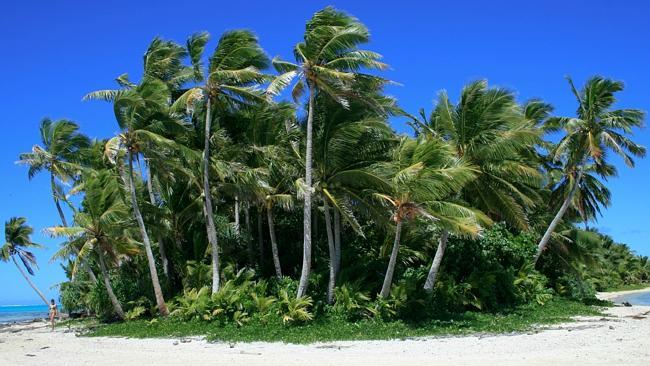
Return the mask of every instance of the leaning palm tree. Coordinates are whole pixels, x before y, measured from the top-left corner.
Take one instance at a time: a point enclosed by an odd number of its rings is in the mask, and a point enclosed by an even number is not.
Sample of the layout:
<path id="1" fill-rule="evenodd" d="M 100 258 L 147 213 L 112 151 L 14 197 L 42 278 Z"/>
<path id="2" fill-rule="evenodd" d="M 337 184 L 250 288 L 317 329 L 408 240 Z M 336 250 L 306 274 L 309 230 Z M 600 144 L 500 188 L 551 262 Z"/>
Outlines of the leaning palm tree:
<path id="1" fill-rule="evenodd" d="M 68 227 L 56 227 L 46 228 L 45 232 L 54 237 L 65 236 L 69 238 L 69 242 L 61 249 L 66 252 L 68 246 L 79 246 L 81 249 L 72 271 L 75 272 L 79 262 L 89 256 L 94 254 L 100 268 L 107 293 L 112 304 L 116 315 L 121 319 L 125 318 L 124 312 L 110 282 L 109 265 L 119 262 L 121 258 L 137 255 L 139 251 L 137 246 L 127 233 L 132 223 L 129 219 L 129 209 L 122 200 L 117 177 L 108 171 L 104 171 L 88 173 L 85 177 L 85 182 L 83 210 L 74 216 L 74 226 Z"/>
<path id="2" fill-rule="evenodd" d="M 445 91 L 441 92 L 435 109 L 428 120 L 418 124 L 420 134 L 429 139 L 443 139 L 452 146 L 455 155 L 478 168 L 477 179 L 468 184 L 452 199 L 481 211 L 491 218 L 505 221 L 514 227 L 524 229 L 528 227 L 527 210 L 538 199 L 536 190 L 541 185 L 541 175 L 538 170 L 535 155 L 535 146 L 540 143 L 540 136 L 536 125 L 545 115 L 550 107 L 542 102 L 533 101 L 523 109 L 517 104 L 513 92 L 499 88 L 488 88 L 486 81 L 476 81 L 463 88 L 459 101 L 455 105 L 451 103 Z M 443 228 L 424 288 L 428 293 L 433 290 L 446 247 L 450 232 Z"/>
<path id="3" fill-rule="evenodd" d="M 5 224 L 5 243 L 0 249 L 0 260 L 7 262 L 11 259 L 19 271 L 45 304 L 50 305 L 43 293 L 39 290 L 16 260 L 16 256 L 20 259 L 29 275 L 34 275 L 33 267 L 37 266 L 36 258 L 34 254 L 27 249 L 33 248 L 41 248 L 42 246 L 31 241 L 30 237 L 33 232 L 32 228 L 26 224 L 26 219 L 22 217 L 11 217 Z"/>
<path id="4" fill-rule="evenodd" d="M 396 225 L 394 242 L 381 291 L 379 296 L 385 298 L 389 296 L 398 256 L 403 225 L 407 222 L 419 217 L 440 223 L 446 228 L 475 235 L 479 232 L 474 211 L 445 199 L 460 191 L 462 187 L 475 178 L 476 174 L 475 169 L 454 155 L 452 147 L 441 140 L 415 140 L 404 137 L 395 151 L 393 161 L 378 165 L 379 173 L 389 177 L 386 192 L 373 194 L 390 207 L 392 218 Z"/>
<path id="5" fill-rule="evenodd" d="M 182 63 L 187 54 L 187 50 L 182 46 L 174 42 L 155 37 L 150 43 L 143 57 L 143 80 L 152 79 L 163 82 L 169 90 L 170 96 L 176 96 L 181 86 L 193 78 L 193 70 Z M 146 159 L 146 164 L 144 164 L 149 202 L 154 207 L 158 205 L 153 184 L 154 177 L 158 177 L 165 174 L 169 169 L 167 162 L 167 157 L 161 159 L 157 156 Z M 83 99 L 98 99 L 112 102 L 119 96 L 126 91 L 136 88 L 137 84 L 130 80 L 127 73 L 117 76 L 116 81 L 121 89 L 112 89 L 100 90 L 87 94 Z M 163 238 L 163 234 L 159 229 L 154 232 L 156 237 L 164 274 L 169 277 L 169 262 Z M 171 129 L 159 132 L 169 139 L 177 136 L 183 129 Z M 123 171 L 122 175 L 125 185 L 129 186 L 122 166 L 118 165 L 118 169 Z M 173 98 L 169 98 L 169 104 Z"/>
<path id="6" fill-rule="evenodd" d="M 204 70 L 202 61 L 204 49 L 209 37 L 207 33 L 195 34 L 188 39 L 187 46 L 194 72 L 194 79 L 198 82 L 205 82 L 202 86 L 192 88 L 183 93 L 174 104 L 173 109 L 178 110 L 182 107 L 192 112 L 197 102 L 203 102 L 205 118 L 204 130 L 203 167 L 203 178 L 204 212 L 206 219 L 206 231 L 212 254 L 213 273 L 212 292 L 216 293 L 220 288 L 219 250 L 210 185 L 210 142 L 212 134 L 212 124 L 214 120 L 218 121 L 218 116 L 212 114 L 213 102 L 218 112 L 223 112 L 227 109 L 241 105 L 265 100 L 263 93 L 257 88 L 257 84 L 265 81 L 269 78 L 260 71 L 268 66 L 268 59 L 264 52 L 259 45 L 257 38 L 253 33 L 245 30 L 237 30 L 224 33 L 220 39 L 215 50 L 209 59 L 208 70 Z"/>
<path id="7" fill-rule="evenodd" d="M 42 120 L 39 130 L 43 146 L 33 145 L 32 152 L 20 154 L 19 164 L 24 164 L 29 166 L 28 176 L 30 179 L 43 170 L 49 171 L 52 196 L 63 225 L 67 227 L 67 221 L 60 204 L 61 200 L 66 198 L 57 184 L 57 180 L 66 183 L 73 181 L 81 169 L 77 161 L 79 152 L 90 145 L 90 139 L 78 132 L 79 126 L 74 122 L 67 120 L 52 121 L 49 117 Z"/>
<path id="8" fill-rule="evenodd" d="M 122 90 L 111 96 L 114 106 L 115 117 L 122 132 L 107 142 L 105 151 L 108 158 L 117 165 L 123 180 L 130 194 L 130 202 L 134 217 L 137 223 L 144 246 L 158 309 L 161 315 L 166 316 L 169 312 L 165 303 L 156 267 L 151 244 L 137 198 L 134 170 L 134 161 L 147 151 L 157 156 L 158 151 L 176 151 L 190 157 L 186 149 L 163 136 L 168 131 L 183 128 L 182 123 L 174 118 L 170 117 L 168 101 L 170 94 L 167 85 L 158 79 L 145 77 L 141 83 L 133 88 Z M 96 93 L 87 94 L 86 99 L 92 99 L 96 97 Z M 128 167 L 128 172 L 123 170 L 124 159 Z"/>
<path id="9" fill-rule="evenodd" d="M 358 71 L 362 69 L 384 69 L 388 66 L 378 60 L 382 57 L 374 52 L 358 49 L 359 45 L 369 41 L 369 33 L 366 27 L 355 18 L 331 7 L 328 7 L 316 13 L 307 23 L 303 41 L 295 45 L 294 52 L 297 63 L 293 63 L 274 59 L 273 64 L 282 74 L 270 84 L 268 90 L 272 94 L 286 86 L 295 78 L 299 79 L 292 89 L 291 93 L 294 100 L 298 100 L 306 91 L 308 95 L 308 110 L 306 130 L 305 164 L 303 222 L 303 259 L 301 275 L 297 293 L 298 299 L 306 294 L 310 274 L 312 245 L 311 241 L 312 181 L 313 127 L 315 100 L 317 93 L 323 93 L 336 100 L 342 105 L 347 106 L 352 84 Z"/>
<path id="10" fill-rule="evenodd" d="M 633 128 L 642 126 L 645 112 L 635 109 L 611 109 L 616 101 L 615 93 L 623 90 L 623 83 L 597 76 L 588 80 L 581 91 L 577 90 L 572 80 L 568 78 L 569 85 L 578 103 L 576 117 L 561 117 L 549 119 L 546 127 L 550 130 L 564 130 L 565 136 L 559 141 L 552 154 L 555 161 L 562 162 L 565 175 L 560 185 L 566 186 L 564 201 L 539 242 L 533 263 L 537 262 L 544 251 L 553 232 L 572 203 L 576 194 L 583 183 L 586 170 L 592 170 L 605 179 L 616 174 L 616 170 L 606 160 L 607 152 L 611 151 L 620 156 L 629 167 L 634 167 L 633 156 L 644 157 L 647 150 L 626 136 L 631 134 Z"/>
<path id="11" fill-rule="evenodd" d="M 50 174 L 50 186 L 54 202 L 63 226 L 68 226 L 67 220 L 60 204 L 61 199 L 67 202 L 62 186 L 56 182 L 68 183 L 74 181 L 79 174 L 82 168 L 79 163 L 79 156 L 82 151 L 90 146 L 90 140 L 79 132 L 79 126 L 74 122 L 67 120 L 52 121 L 49 117 L 42 120 L 39 130 L 41 137 L 42 146 L 34 145 L 31 152 L 20 154 L 18 163 L 29 166 L 28 176 L 30 180 L 38 173 L 46 169 Z M 98 280 L 90 267 L 84 264 L 89 276 L 94 283 Z"/>

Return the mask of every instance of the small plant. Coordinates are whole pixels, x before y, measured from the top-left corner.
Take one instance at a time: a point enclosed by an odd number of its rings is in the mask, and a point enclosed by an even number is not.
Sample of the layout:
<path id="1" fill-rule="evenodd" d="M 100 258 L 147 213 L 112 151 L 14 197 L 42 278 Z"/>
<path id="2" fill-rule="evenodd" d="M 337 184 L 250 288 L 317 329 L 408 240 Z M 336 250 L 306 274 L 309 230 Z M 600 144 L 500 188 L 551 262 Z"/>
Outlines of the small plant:
<path id="1" fill-rule="evenodd" d="M 363 318 L 370 318 L 374 316 L 373 308 L 370 303 L 370 298 L 368 294 L 359 290 L 358 286 L 354 285 L 343 285 L 335 289 L 335 294 L 336 302 L 333 308 L 334 313 L 345 316 L 348 321 L 356 321 Z"/>
<path id="2" fill-rule="evenodd" d="M 125 314 L 125 320 L 130 321 L 134 320 L 139 319 L 148 314 L 155 314 L 155 309 L 152 313 L 148 308 L 152 306 L 150 302 L 146 297 L 141 297 L 136 300 L 127 302 L 127 304 L 130 308 Z"/>
<path id="3" fill-rule="evenodd" d="M 188 289 L 197 288 L 201 288 L 210 285 L 211 281 L 211 265 L 200 262 L 194 261 L 187 261 L 186 268 L 186 274 L 183 278 L 183 286 Z"/>
<path id="4" fill-rule="evenodd" d="M 135 320 L 140 318 L 145 314 L 147 313 L 147 309 L 143 306 L 135 306 L 130 310 L 125 313 L 125 320 L 130 321 Z"/>
<path id="5" fill-rule="evenodd" d="M 176 298 L 176 304 L 173 311 L 171 313 L 172 316 L 176 316 L 186 320 L 210 320 L 214 317 L 210 295 L 210 288 L 206 287 L 204 287 L 197 289 L 184 290 L 183 295 Z"/>
<path id="6" fill-rule="evenodd" d="M 253 293 L 251 296 L 254 308 L 258 318 L 262 323 L 267 323 L 270 316 L 273 315 L 273 307 L 277 300 L 274 296 L 268 296 L 258 295 L 257 293 Z"/>
<path id="7" fill-rule="evenodd" d="M 546 287 L 547 281 L 546 277 L 533 269 L 532 264 L 526 264 L 519 271 L 514 281 L 516 292 L 516 294 L 522 303 L 527 303 L 533 301 L 539 305 L 543 305 L 552 299 L 552 290 Z"/>
<path id="8" fill-rule="evenodd" d="M 281 290 L 279 295 L 280 295 L 278 315 L 280 315 L 284 324 L 304 323 L 313 320 L 313 315 L 309 309 L 313 304 L 311 297 L 305 296 L 298 298 L 294 298 L 293 296 L 289 296 L 287 290 Z"/>

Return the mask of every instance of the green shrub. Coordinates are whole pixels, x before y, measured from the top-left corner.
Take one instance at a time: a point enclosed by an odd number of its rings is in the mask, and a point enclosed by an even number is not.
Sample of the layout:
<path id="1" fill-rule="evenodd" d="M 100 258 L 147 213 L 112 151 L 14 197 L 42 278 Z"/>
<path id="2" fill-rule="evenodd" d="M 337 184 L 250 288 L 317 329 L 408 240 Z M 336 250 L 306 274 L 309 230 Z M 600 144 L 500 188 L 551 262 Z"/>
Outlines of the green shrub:
<path id="1" fill-rule="evenodd" d="M 525 303 L 534 302 L 540 305 L 543 305 L 553 298 L 553 290 L 547 287 L 547 278 L 540 273 L 534 270 L 532 264 L 529 264 L 522 267 L 514 281 L 517 297 L 521 303 Z"/>
<path id="2" fill-rule="evenodd" d="M 557 291 L 564 296 L 572 299 L 584 302 L 590 302 L 596 299 L 596 290 L 593 284 L 588 281 L 581 280 L 576 276 L 571 274 L 567 274 L 560 277 L 556 286 Z"/>
<path id="3" fill-rule="evenodd" d="M 335 288 L 335 303 L 332 307 L 332 312 L 337 315 L 344 317 L 347 321 L 356 321 L 373 317 L 374 315 L 373 307 L 371 306 L 370 297 L 367 293 L 360 290 L 360 286 L 357 284 L 345 284 Z"/>
<path id="4" fill-rule="evenodd" d="M 279 304 L 278 312 L 284 324 L 301 324 L 313 320 L 313 315 L 309 309 L 313 304 L 312 298 L 308 296 L 305 296 L 298 298 L 289 295 L 287 291 L 283 289 L 280 291 L 278 304 Z"/>

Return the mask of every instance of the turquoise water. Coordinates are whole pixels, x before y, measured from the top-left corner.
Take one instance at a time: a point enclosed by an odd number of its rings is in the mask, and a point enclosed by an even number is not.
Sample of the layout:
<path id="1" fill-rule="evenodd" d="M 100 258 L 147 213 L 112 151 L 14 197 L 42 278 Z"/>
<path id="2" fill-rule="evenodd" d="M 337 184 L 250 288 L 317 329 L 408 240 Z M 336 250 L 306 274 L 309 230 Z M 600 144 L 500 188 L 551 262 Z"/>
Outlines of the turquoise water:
<path id="1" fill-rule="evenodd" d="M 7 306 L 0 306 L 0 324 L 3 324 L 17 322 L 26 321 L 38 318 L 46 318 L 48 315 L 48 307 L 45 305 L 33 305 L 29 306 L 19 305 L 11 305 Z"/>
<path id="2" fill-rule="evenodd" d="M 616 303 L 628 302 L 633 305 L 643 305 L 650 306 L 650 291 L 646 291 L 648 292 L 643 292 L 632 294 L 622 296 L 615 299 Z"/>

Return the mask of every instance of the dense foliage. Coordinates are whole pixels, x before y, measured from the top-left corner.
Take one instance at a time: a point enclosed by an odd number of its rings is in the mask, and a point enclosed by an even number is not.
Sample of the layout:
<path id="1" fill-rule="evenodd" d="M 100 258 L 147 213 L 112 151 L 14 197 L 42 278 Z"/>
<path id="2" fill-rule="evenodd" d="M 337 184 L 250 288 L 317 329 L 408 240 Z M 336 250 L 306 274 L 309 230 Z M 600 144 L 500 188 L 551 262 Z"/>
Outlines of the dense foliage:
<path id="1" fill-rule="evenodd" d="M 631 167 L 635 156 L 643 157 L 646 149 L 629 140 L 633 128 L 642 126 L 643 111 L 614 108 L 615 94 L 623 89 L 622 83 L 595 76 L 579 91 L 569 82 L 579 105 L 576 117 L 552 117 L 552 106 L 537 100 L 518 102 L 513 92 L 478 81 L 465 86 L 456 102 L 442 92 L 431 114 L 410 115 L 382 91 L 388 82 L 377 73 L 386 68 L 379 54 L 359 47 L 369 42 L 369 32 L 359 20 L 328 7 L 307 22 L 304 41 L 295 46 L 296 63 L 268 59 L 254 35 L 247 31 L 224 32 L 210 55 L 205 52 L 210 39 L 206 32 L 190 36 L 185 45 L 157 38 L 145 50 L 143 79 L 135 83 L 125 74 L 116 77 L 118 88 L 91 92 L 84 98 L 111 102 L 120 133 L 109 139 L 92 141 L 80 134 L 74 121 L 42 121 L 42 144 L 19 158 L 30 168 L 29 176 L 48 170 L 61 224 L 44 230 L 53 236 L 66 238 L 57 254 L 70 280 L 61 285 L 61 302 L 68 311 L 89 313 L 105 320 L 129 320 L 160 315 L 192 323 L 206 322 L 239 328 L 251 323 L 283 326 L 305 324 L 327 318 L 343 322 L 371 320 L 427 321 L 450 318 L 465 311 L 496 312 L 531 304 L 544 305 L 557 295 L 589 301 L 598 290 L 650 281 L 649 261 L 603 234 L 577 226 L 595 220 L 601 209 L 611 203 L 605 180 L 617 173 L 607 154 L 620 154 Z M 11 219 L 1 259 L 7 260 L 16 254 L 27 266 L 34 257 L 19 244 L 32 244 L 25 228 L 20 242 L 11 235 L 25 220 Z M 387 121 L 403 118 L 414 128 L 412 136 L 398 136 Z M 60 204 L 66 204 L 74 216 L 68 222 Z M 293 102 L 279 101 L 288 86 Z M 550 142 L 550 133 L 561 134 L 559 143 Z"/>

